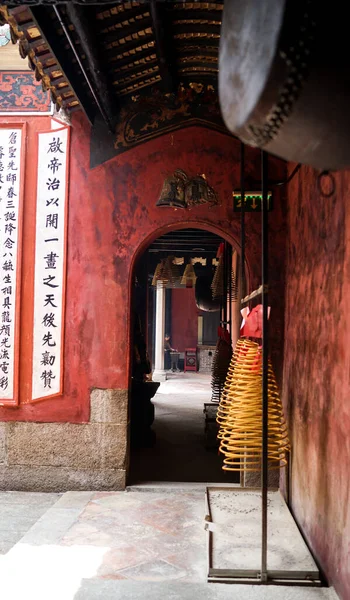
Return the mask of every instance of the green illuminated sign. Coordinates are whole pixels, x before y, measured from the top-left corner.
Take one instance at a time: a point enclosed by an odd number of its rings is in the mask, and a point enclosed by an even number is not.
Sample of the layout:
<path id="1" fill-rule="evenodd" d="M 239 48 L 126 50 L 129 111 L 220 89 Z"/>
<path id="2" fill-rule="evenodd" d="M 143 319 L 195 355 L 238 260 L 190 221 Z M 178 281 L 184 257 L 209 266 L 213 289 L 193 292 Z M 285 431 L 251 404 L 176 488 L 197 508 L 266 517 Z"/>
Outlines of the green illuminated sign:
<path id="1" fill-rule="evenodd" d="M 245 192 L 245 203 L 244 207 L 246 212 L 261 212 L 262 208 L 262 192 Z M 234 208 L 234 212 L 241 212 L 241 192 L 233 192 Z M 268 211 L 271 211 L 273 208 L 272 193 L 268 191 L 268 196 L 267 200 L 268 206 Z"/>

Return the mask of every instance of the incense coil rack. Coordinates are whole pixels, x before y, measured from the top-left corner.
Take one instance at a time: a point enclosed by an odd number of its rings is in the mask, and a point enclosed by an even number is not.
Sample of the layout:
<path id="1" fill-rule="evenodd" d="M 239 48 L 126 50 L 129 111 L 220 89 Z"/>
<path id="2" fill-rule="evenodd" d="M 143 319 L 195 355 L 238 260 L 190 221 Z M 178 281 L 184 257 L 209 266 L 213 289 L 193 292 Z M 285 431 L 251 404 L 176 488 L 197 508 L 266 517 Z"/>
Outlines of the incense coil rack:
<path id="1" fill-rule="evenodd" d="M 262 353 L 258 344 L 245 339 L 236 347 L 228 373 L 217 416 L 219 427 L 220 452 L 224 455 L 223 469 L 230 471 L 261 471 L 262 443 Z M 270 361 L 268 363 L 268 465 L 271 470 L 287 466 L 287 454 L 290 448 L 287 429 L 283 414 L 283 410 L 276 381 Z"/>
<path id="2" fill-rule="evenodd" d="M 224 387 L 226 379 L 232 356 L 232 349 L 231 342 L 219 337 L 216 347 L 213 360 L 212 369 L 212 381 L 211 379 L 212 394 L 211 401 L 214 402 L 219 403 Z"/>

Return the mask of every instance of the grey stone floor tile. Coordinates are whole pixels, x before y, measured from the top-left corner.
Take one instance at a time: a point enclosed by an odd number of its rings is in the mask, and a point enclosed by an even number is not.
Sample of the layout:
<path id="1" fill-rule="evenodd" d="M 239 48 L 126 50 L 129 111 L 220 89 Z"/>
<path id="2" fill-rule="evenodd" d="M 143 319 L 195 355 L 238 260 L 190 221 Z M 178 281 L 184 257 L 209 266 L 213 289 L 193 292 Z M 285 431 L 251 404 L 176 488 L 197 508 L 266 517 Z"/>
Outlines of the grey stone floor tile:
<path id="1" fill-rule="evenodd" d="M 31 544 L 36 546 L 44 544 L 57 544 L 69 529 L 77 520 L 81 512 L 81 508 L 56 508 L 56 505 L 47 511 L 27 532 L 20 541 L 26 544 Z"/>
<path id="2" fill-rule="evenodd" d="M 8 504 L 11 506 L 19 505 L 27 507 L 31 505 L 37 507 L 41 506 L 48 507 L 50 506 L 60 498 L 62 494 L 56 493 L 23 492 L 11 491 L 0 492 L 0 507 Z"/>
<path id="3" fill-rule="evenodd" d="M 200 583 L 196 584 L 179 582 L 162 583 L 90 579 L 82 581 L 80 588 L 74 596 L 74 600 L 205 600 L 334 600 L 333 590 L 317 588 L 309 589 L 298 587 L 290 588 L 286 587 L 229 585 Z"/>
<path id="4" fill-rule="evenodd" d="M 136 581 L 166 581 L 179 579 L 186 576 L 186 569 L 178 567 L 164 560 L 158 559 L 153 559 L 130 568 L 124 569 L 119 571 L 120 575 L 124 576 L 128 579 Z"/>
<path id="5" fill-rule="evenodd" d="M 19 542 L 20 540 L 53 504 L 60 498 L 60 494 L 47 494 L 19 492 L 0 492 L 0 555 L 2 556 L 8 553 L 13 546 Z"/>
<path id="6" fill-rule="evenodd" d="M 55 505 L 55 508 L 64 509 L 62 508 L 75 509 L 80 509 L 82 510 L 91 499 L 94 496 L 95 492 L 89 491 L 71 491 L 67 492 L 59 498 Z"/>
<path id="7" fill-rule="evenodd" d="M 0 514 L 0 531 L 16 528 L 23 530 L 28 530 L 42 515 L 50 506 L 45 507 L 32 505 L 25 506 L 19 505 L 9 506 L 11 505 L 1 505 Z"/>

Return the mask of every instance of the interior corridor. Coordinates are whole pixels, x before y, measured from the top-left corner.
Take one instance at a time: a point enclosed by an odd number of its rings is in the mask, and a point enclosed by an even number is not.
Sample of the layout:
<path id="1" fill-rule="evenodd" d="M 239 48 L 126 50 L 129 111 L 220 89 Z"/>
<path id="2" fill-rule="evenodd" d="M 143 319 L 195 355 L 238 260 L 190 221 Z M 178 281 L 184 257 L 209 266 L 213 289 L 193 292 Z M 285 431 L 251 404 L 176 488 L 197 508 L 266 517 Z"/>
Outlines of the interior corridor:
<path id="1" fill-rule="evenodd" d="M 189 372 L 181 373 L 167 373 L 168 381 L 162 382 L 152 401 L 155 406 L 155 418 L 152 428 L 156 435 L 156 440 L 153 447 L 134 450 L 131 457 L 131 470 L 129 483 L 134 484 L 149 482 L 225 482 L 230 483 L 239 482 L 239 474 L 224 472 L 221 467 L 222 461 L 216 449 L 205 449 L 205 428 L 204 403 L 210 403 L 211 393 L 211 375 Z"/>

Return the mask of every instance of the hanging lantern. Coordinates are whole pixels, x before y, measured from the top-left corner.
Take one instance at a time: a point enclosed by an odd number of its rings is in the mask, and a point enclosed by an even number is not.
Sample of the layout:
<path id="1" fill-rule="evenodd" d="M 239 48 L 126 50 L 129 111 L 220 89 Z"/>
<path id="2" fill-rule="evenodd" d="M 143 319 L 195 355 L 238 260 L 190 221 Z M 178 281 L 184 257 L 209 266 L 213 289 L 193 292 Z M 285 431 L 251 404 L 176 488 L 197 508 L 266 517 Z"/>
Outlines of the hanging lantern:
<path id="1" fill-rule="evenodd" d="M 186 208 L 185 195 L 185 183 L 189 180 L 185 172 L 179 169 L 174 172 L 172 176 L 168 177 L 164 180 L 161 193 L 159 199 L 156 204 L 157 207 L 163 207 Z"/>
<path id="2" fill-rule="evenodd" d="M 256 343 L 245 339 L 236 349 L 232 359 L 218 411 L 217 420 L 220 426 L 218 437 L 220 441 L 219 451 L 224 455 L 223 469 L 230 471 L 260 471 L 262 454 L 262 356 L 261 347 Z M 290 448 L 286 424 L 284 418 L 276 380 L 269 360 L 268 369 L 268 462 L 270 470 L 287 466 L 287 453 Z"/>
<path id="3" fill-rule="evenodd" d="M 181 285 L 185 285 L 187 288 L 191 288 L 196 284 L 197 276 L 196 276 L 194 268 L 191 262 L 186 265 L 183 275 L 181 279 Z"/>

